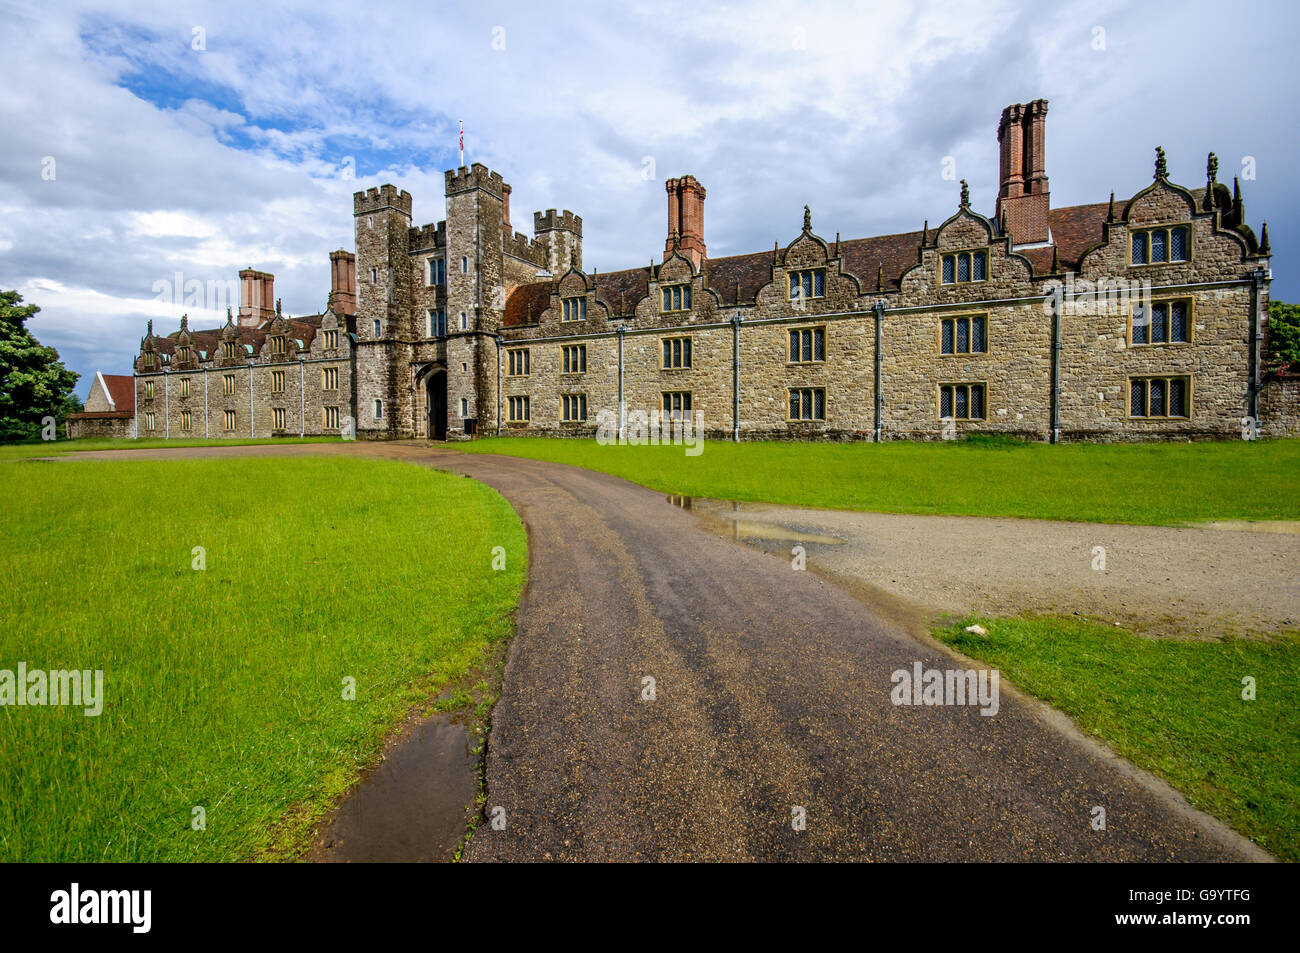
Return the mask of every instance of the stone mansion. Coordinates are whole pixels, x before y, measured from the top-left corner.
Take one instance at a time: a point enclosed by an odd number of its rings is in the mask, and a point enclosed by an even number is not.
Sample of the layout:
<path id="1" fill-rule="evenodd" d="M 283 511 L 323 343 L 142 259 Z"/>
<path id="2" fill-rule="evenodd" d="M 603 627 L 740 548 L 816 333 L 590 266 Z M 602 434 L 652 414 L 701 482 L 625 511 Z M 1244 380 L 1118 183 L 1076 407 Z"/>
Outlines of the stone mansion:
<path id="1" fill-rule="evenodd" d="M 953 213 L 910 233 L 847 239 L 818 234 L 808 208 L 791 241 L 748 254 L 709 258 L 704 229 L 705 187 L 691 175 L 667 180 L 668 215 L 663 253 L 643 267 L 600 273 L 582 268 L 582 218 L 567 211 L 534 212 L 532 238 L 512 229 L 509 184 L 479 163 L 445 173 L 445 219 L 414 226 L 411 195 L 388 184 L 354 194 L 355 252 L 333 251 L 330 302 L 319 315 L 283 315 L 269 273 L 242 270 L 240 307 L 221 328 L 146 334 L 135 363 L 135 429 L 140 437 L 331 435 L 354 422 L 356 437 L 456 439 L 475 434 L 593 435 L 598 423 L 690 415 L 712 439 L 932 439 L 989 431 L 1042 440 L 1137 440 L 1240 436 L 1243 418 L 1262 419 L 1266 434 L 1294 424 L 1294 401 L 1265 379 L 1261 367 L 1270 279 L 1267 225 L 1258 236 L 1247 223 L 1239 186 L 1217 182 L 1217 158 L 1210 154 L 1203 187 L 1171 183 L 1159 148 L 1152 180 L 1130 197 L 1053 209 L 1045 163 L 1045 100 L 1005 108 L 998 127 L 1000 170 L 996 203 L 988 216 L 973 209 L 964 181 Z"/>

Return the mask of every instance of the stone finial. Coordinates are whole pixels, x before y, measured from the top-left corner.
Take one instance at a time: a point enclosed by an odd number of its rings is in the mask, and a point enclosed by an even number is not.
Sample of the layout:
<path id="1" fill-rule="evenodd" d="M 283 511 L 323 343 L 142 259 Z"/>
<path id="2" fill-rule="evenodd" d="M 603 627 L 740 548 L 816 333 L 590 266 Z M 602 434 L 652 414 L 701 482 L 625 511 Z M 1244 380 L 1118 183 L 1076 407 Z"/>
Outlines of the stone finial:
<path id="1" fill-rule="evenodd" d="M 740 304 L 740 282 L 737 278 L 735 285 L 735 295 L 734 299 L 736 304 Z"/>
<path id="2" fill-rule="evenodd" d="M 233 324 L 232 308 L 229 305 L 227 308 L 227 325 Z"/>
<path id="3" fill-rule="evenodd" d="M 282 299 L 278 298 L 276 300 L 275 309 L 277 317 L 281 316 L 281 303 Z"/>
<path id="4" fill-rule="evenodd" d="M 924 220 L 923 233 L 921 243 L 923 247 L 929 244 L 928 225 L 928 220 Z"/>
<path id="5" fill-rule="evenodd" d="M 1053 254 L 1051 266 L 1051 274 L 1060 274 L 1059 249 L 1059 245 L 1053 244 Z"/>
<path id="6" fill-rule="evenodd" d="M 1162 147 L 1157 146 L 1155 163 L 1154 176 L 1154 180 L 1166 180 L 1168 177 L 1167 162 L 1165 152 Z"/>
<path id="7" fill-rule="evenodd" d="M 1218 162 L 1217 155 L 1213 152 L 1209 152 L 1207 159 L 1207 179 L 1212 183 L 1217 180 Z"/>
<path id="8" fill-rule="evenodd" d="M 182 315 L 180 323 L 180 332 L 188 332 L 188 314 L 186 313 Z"/>
<path id="9" fill-rule="evenodd" d="M 834 249 L 832 257 L 839 257 L 840 239 L 840 232 L 837 230 L 836 235 Z"/>
<path id="10" fill-rule="evenodd" d="M 1110 196 L 1106 220 L 1107 223 L 1112 224 L 1116 221 L 1115 216 L 1114 191 L 1111 191 Z"/>
<path id="11" fill-rule="evenodd" d="M 963 179 L 960 182 L 961 189 L 960 194 L 960 207 L 963 209 L 968 209 L 970 205 L 970 200 L 969 187 L 967 181 Z"/>
<path id="12" fill-rule="evenodd" d="M 1005 236 L 1009 235 L 1009 214 L 1006 208 L 1003 208 L 1000 225 L 1001 234 Z"/>
<path id="13" fill-rule="evenodd" d="M 803 215 L 803 232 L 811 232 L 811 215 L 809 206 L 805 204 Z"/>
<path id="14" fill-rule="evenodd" d="M 777 265 L 779 262 L 779 241 L 774 241 L 773 265 Z"/>
<path id="15" fill-rule="evenodd" d="M 153 322 L 150 318 L 147 323 L 147 333 L 146 338 L 153 338 Z"/>
<path id="16" fill-rule="evenodd" d="M 1269 240 L 1267 222 L 1264 222 L 1263 224 L 1259 249 L 1259 254 L 1265 256 L 1271 256 L 1271 248 Z"/>
<path id="17" fill-rule="evenodd" d="M 878 261 L 878 266 L 876 287 L 876 291 L 878 292 L 883 290 L 883 263 Z"/>

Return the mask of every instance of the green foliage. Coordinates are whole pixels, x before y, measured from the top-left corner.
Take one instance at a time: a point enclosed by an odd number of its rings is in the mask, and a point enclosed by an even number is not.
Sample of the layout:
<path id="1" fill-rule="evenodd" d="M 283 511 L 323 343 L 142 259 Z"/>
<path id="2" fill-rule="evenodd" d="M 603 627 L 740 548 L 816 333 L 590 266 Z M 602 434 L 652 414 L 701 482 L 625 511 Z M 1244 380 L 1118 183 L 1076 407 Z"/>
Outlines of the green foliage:
<path id="1" fill-rule="evenodd" d="M 964 653 L 997 668 L 1006 679 L 1072 717 L 1077 725 L 1144 769 L 1155 772 L 1183 792 L 1192 804 L 1221 818 L 1283 860 L 1300 861 L 1300 773 L 1296 769 L 1294 745 L 1300 734 L 1300 642 L 1293 631 L 1265 640 L 1198 641 L 1144 638 L 1112 626 L 1071 618 L 1027 617 L 1008 619 L 968 619 L 935 631 L 936 636 Z M 1243 699 L 1243 677 L 1251 676 L 1257 689 L 1255 700 Z M 987 637 L 963 632 L 965 626 L 977 621 L 987 630 Z"/>
<path id="2" fill-rule="evenodd" d="M 1271 300 L 1269 310 L 1268 347 L 1267 362 L 1270 367 L 1281 367 L 1295 369 L 1300 369 L 1300 305 Z"/>
<path id="3" fill-rule="evenodd" d="M 0 707 L 0 861 L 234 861 L 262 856 L 292 818 L 299 839 L 378 755 L 384 739 L 411 710 L 476 668 L 510 634 L 526 567 L 526 538 L 518 517 L 505 499 L 476 481 L 393 461 L 329 458 L 249 459 L 2 463 L 0 572 L 13 591 L 0 635 L 0 668 L 103 670 L 103 713 L 95 718 L 68 707 Z M 492 546 L 507 551 L 505 571 L 492 570 Z M 190 827 L 195 805 L 206 809 L 206 831 Z M 355 677 L 355 700 L 343 698 L 343 678 Z M 205 569 L 194 570 L 196 546 L 204 547 Z"/>
<path id="4" fill-rule="evenodd" d="M 43 417 L 52 416 L 61 426 L 66 415 L 81 409 L 73 390 L 79 375 L 66 369 L 60 361 L 57 350 L 41 345 L 24 323 L 41 309 L 35 305 L 23 305 L 21 295 L 16 291 L 0 291 L 0 442 L 34 439 L 40 435 Z"/>
<path id="5" fill-rule="evenodd" d="M 1046 444 L 989 438 L 929 443 L 898 441 L 884 443 L 706 442 L 699 456 L 685 456 L 682 446 L 602 446 L 590 439 L 488 438 L 457 446 L 466 452 L 495 453 L 567 463 L 615 475 L 666 493 L 707 498 L 879 512 L 1018 517 L 1091 522 L 1175 525 L 1210 520 L 1300 520 L 1300 484 L 1294 477 L 1300 462 L 1300 441 L 1236 441 L 1154 444 Z"/>

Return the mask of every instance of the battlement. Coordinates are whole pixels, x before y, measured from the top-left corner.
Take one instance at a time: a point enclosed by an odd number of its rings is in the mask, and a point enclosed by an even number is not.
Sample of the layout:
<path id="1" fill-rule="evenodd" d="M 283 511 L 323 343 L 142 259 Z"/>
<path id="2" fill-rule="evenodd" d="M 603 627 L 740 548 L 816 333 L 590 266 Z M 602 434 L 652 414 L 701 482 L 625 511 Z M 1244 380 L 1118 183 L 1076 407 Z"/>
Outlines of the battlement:
<path id="1" fill-rule="evenodd" d="M 410 217 L 412 208 L 412 199 L 409 193 L 404 190 L 399 191 L 396 187 L 390 184 L 385 184 L 377 188 L 373 187 L 363 192 L 354 192 L 354 215 L 368 214 L 386 208 L 394 208 Z"/>
<path id="2" fill-rule="evenodd" d="M 435 223 L 410 228 L 408 234 L 408 245 L 411 252 L 425 251 L 431 248 L 446 248 L 446 221 Z"/>
<path id="3" fill-rule="evenodd" d="M 549 209 L 544 212 L 535 212 L 534 219 L 534 231 L 536 235 L 545 231 L 554 230 L 570 231 L 576 235 L 581 236 L 582 219 L 566 209 L 560 214 L 554 209 Z"/>
<path id="4" fill-rule="evenodd" d="M 475 162 L 468 168 L 463 166 L 455 170 L 446 170 L 445 175 L 445 194 L 449 195 L 477 188 L 487 191 L 498 198 L 503 198 L 503 193 L 507 187 L 501 175 L 488 169 L 484 164 Z"/>
<path id="5" fill-rule="evenodd" d="M 540 244 L 535 243 L 528 237 L 521 232 L 507 233 L 503 234 L 502 250 L 504 254 L 513 256 L 528 261 L 541 267 L 545 265 L 547 253 L 546 248 Z"/>

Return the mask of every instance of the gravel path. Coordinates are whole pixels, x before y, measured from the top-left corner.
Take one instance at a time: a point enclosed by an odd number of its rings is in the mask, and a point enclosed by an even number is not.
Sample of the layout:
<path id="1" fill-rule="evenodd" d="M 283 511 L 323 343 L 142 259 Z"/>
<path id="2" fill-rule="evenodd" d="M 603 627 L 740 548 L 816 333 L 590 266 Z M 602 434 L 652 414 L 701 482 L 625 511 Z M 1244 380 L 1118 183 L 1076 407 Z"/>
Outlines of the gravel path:
<path id="1" fill-rule="evenodd" d="M 932 616 L 939 614 L 1015 615 L 1024 612 L 1071 614 L 1117 623 L 1155 635 L 1259 634 L 1300 626 L 1300 583 L 1296 567 L 1300 549 L 1300 524 L 1222 524 L 1205 528 L 1176 528 L 961 517 L 861 513 L 697 500 L 689 503 L 710 529 L 789 557 L 792 546 L 803 543 L 810 567 L 859 580 Z"/>

